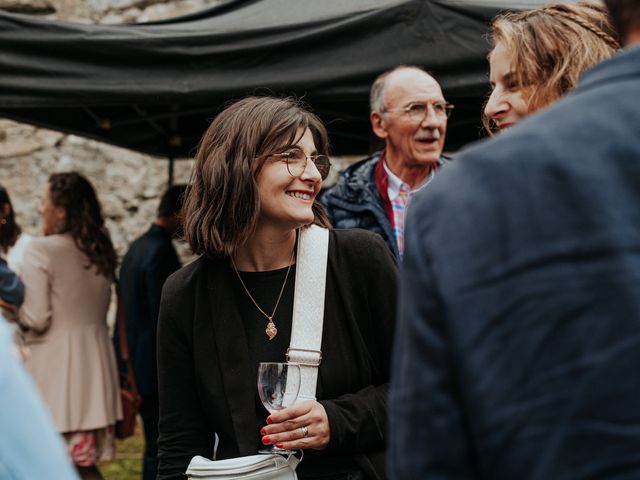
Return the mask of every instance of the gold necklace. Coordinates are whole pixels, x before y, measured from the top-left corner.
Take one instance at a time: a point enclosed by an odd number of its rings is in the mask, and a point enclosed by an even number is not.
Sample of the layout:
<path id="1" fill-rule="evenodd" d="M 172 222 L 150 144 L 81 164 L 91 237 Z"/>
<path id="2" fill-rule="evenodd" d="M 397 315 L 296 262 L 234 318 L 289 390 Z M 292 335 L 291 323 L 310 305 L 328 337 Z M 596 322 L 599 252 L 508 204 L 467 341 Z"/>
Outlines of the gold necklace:
<path id="1" fill-rule="evenodd" d="M 272 340 L 277 334 L 277 329 L 273 319 L 285 288 L 295 253 L 295 247 L 294 247 L 287 270 L 286 275 L 274 308 L 272 314 L 268 315 L 258 304 L 247 288 L 238 271 L 232 256 L 231 257 L 231 261 L 235 272 L 242 286 L 250 299 L 258 310 L 267 318 L 268 322 L 265 332 L 269 339 Z"/>

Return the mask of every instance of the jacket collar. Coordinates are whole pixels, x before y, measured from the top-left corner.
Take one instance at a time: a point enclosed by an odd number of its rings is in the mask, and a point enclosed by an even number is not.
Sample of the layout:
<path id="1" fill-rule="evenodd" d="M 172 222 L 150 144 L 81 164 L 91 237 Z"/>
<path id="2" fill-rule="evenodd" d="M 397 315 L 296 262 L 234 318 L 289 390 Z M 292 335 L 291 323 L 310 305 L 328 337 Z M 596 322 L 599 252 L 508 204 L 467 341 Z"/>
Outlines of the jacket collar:
<path id="1" fill-rule="evenodd" d="M 631 76 L 636 76 L 640 75 L 640 45 L 636 45 L 627 48 L 611 58 L 593 67 L 586 72 L 577 87 L 575 91 L 589 89 L 603 82 L 610 83 L 616 79 Z"/>
<path id="2" fill-rule="evenodd" d="M 172 237 L 171 236 L 167 230 L 159 225 L 153 222 L 148 231 L 148 233 L 156 234 L 158 235 L 162 235 L 170 239 Z"/>
<path id="3" fill-rule="evenodd" d="M 335 203 L 346 209 L 361 210 L 363 206 L 369 205 L 382 200 L 381 204 L 386 204 L 385 197 L 388 203 L 388 193 L 386 189 L 386 173 L 380 162 L 384 155 L 384 150 L 375 153 L 366 159 L 351 166 L 342 173 L 337 185 L 329 190 L 325 198 L 326 203 Z M 438 170 L 450 161 L 442 155 L 438 161 Z"/>
<path id="4" fill-rule="evenodd" d="M 378 193 L 375 183 L 375 171 L 383 152 L 381 151 L 375 153 L 370 157 L 365 160 L 354 165 L 345 171 L 344 175 L 346 191 L 351 194 L 353 198 L 349 198 L 349 201 L 355 204 L 366 204 L 375 200 Z"/>
<path id="5" fill-rule="evenodd" d="M 392 228 L 394 227 L 394 220 L 391 202 L 388 194 L 389 176 L 384 167 L 384 160 L 385 156 L 384 150 L 376 164 L 374 171 L 374 180 L 378 194 L 382 201 L 382 205 Z"/>
<path id="6" fill-rule="evenodd" d="M 251 380 L 256 375 L 251 366 L 243 323 L 235 301 L 229 301 L 234 295 L 232 284 L 232 270 L 228 267 L 226 258 L 219 257 L 210 260 L 207 285 L 210 311 L 208 313 L 213 325 L 215 349 L 218 353 L 217 363 L 220 367 L 225 393 L 239 451 L 241 455 L 250 455 L 255 453 L 256 437 L 255 431 L 256 421 L 255 405 L 253 400 L 255 396 L 256 382 Z"/>

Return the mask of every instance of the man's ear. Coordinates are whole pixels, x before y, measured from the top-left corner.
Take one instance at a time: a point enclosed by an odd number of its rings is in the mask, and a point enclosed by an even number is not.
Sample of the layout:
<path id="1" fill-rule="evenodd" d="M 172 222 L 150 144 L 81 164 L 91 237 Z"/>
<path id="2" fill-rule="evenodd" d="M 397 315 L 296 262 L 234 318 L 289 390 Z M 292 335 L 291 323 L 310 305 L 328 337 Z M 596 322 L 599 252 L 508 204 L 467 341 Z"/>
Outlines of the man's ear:
<path id="1" fill-rule="evenodd" d="M 382 114 L 374 111 L 370 113 L 370 120 L 372 127 L 372 129 L 376 136 L 382 139 L 386 139 L 388 137 L 388 133 L 387 129 L 386 122 Z"/>

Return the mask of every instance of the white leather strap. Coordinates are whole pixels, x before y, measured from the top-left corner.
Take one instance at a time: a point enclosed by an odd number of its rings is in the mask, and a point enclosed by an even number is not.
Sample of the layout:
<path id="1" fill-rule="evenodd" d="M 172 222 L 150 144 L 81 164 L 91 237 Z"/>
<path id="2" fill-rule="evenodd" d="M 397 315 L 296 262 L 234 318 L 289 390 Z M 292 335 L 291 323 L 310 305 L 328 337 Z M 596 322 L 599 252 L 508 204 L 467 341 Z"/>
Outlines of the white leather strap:
<path id="1" fill-rule="evenodd" d="M 323 324 L 329 236 L 329 230 L 315 225 L 311 225 L 301 231 L 298 245 L 292 327 L 290 346 L 287 352 L 287 362 L 300 364 L 301 382 L 297 402 L 316 398 L 316 392 L 318 369 L 322 359 L 321 348 Z"/>

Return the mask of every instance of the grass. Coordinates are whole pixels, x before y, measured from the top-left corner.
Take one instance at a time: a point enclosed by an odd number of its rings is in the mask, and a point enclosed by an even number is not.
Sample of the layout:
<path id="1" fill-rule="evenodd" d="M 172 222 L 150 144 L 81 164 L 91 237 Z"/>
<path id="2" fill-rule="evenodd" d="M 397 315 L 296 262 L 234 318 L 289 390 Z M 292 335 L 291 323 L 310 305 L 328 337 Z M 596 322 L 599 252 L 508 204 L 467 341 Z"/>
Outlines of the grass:
<path id="1" fill-rule="evenodd" d="M 115 460 L 108 462 L 102 463 L 98 466 L 103 475 L 105 480 L 140 480 L 142 473 L 142 459 L 144 447 L 144 439 L 140 422 L 138 418 L 135 434 L 128 439 L 116 441 L 116 451 Z"/>

